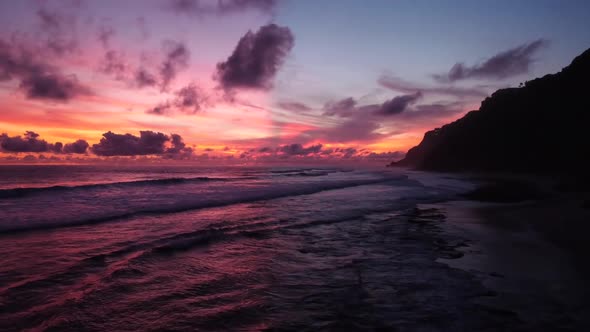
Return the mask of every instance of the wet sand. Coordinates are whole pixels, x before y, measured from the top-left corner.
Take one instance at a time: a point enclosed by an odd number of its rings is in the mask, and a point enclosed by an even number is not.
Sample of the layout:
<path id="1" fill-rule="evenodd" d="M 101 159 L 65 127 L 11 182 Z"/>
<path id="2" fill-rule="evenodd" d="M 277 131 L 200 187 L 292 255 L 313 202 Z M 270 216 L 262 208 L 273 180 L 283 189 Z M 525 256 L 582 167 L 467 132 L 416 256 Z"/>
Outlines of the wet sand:
<path id="1" fill-rule="evenodd" d="M 478 298 L 475 302 L 514 316 L 516 323 L 513 330 L 520 331 L 547 330 L 556 331 L 590 331 L 590 292 L 586 252 L 590 247 L 585 239 L 589 235 L 590 211 L 584 205 L 584 196 L 573 193 L 554 193 L 544 199 L 524 201 L 517 203 L 490 203 L 470 201 L 454 201 L 427 206 L 441 209 L 447 215 L 447 222 L 441 226 L 444 231 L 466 239 L 467 246 L 456 249 L 464 255 L 456 259 L 438 259 L 449 266 L 472 273 L 494 296 Z"/>

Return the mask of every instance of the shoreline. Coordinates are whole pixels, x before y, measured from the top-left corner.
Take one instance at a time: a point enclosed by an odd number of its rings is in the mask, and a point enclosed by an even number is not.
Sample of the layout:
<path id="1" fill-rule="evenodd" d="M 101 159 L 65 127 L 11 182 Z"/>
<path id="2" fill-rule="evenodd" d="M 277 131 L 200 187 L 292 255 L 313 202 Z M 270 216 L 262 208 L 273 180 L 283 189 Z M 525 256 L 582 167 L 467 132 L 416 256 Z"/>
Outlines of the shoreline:
<path id="1" fill-rule="evenodd" d="M 582 247 L 590 248 L 584 238 L 590 226 L 586 221 L 590 219 L 590 211 L 583 206 L 584 197 L 573 198 L 570 193 L 555 193 L 551 197 L 514 203 L 495 203 L 460 199 L 423 206 L 439 208 L 446 213 L 447 221 L 440 226 L 447 233 L 467 240 L 467 246 L 456 249 L 463 254 L 457 258 L 441 258 L 437 260 L 451 267 L 471 273 L 496 296 L 477 299 L 477 303 L 516 314 L 521 321 L 524 330 L 563 329 L 567 331 L 590 330 L 590 306 L 587 299 L 590 295 L 587 279 L 588 269 Z"/>

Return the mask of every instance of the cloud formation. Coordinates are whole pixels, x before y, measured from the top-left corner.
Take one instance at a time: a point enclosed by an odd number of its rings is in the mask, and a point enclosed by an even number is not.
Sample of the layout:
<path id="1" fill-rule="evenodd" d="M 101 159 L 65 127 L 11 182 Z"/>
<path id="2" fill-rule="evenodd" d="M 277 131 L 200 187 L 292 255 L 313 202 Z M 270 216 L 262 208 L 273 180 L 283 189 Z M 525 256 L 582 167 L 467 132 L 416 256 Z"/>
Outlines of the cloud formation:
<path id="1" fill-rule="evenodd" d="M 357 101 L 351 97 L 336 101 L 326 103 L 324 106 L 324 111 L 323 115 L 328 116 L 336 116 L 344 118 L 360 116 L 380 115 L 384 116 L 397 115 L 407 110 L 410 105 L 414 103 L 422 97 L 422 93 L 419 91 L 411 94 L 397 96 L 380 104 L 374 104 L 359 106 L 357 106 Z"/>
<path id="2" fill-rule="evenodd" d="M 342 117 L 348 117 L 353 115 L 356 110 L 357 101 L 354 98 L 351 97 L 336 101 L 332 101 L 325 104 L 323 108 L 324 112 L 323 115 L 330 116 L 334 116 L 336 115 Z"/>
<path id="3" fill-rule="evenodd" d="M 278 148 L 277 150 L 280 154 L 290 156 L 305 156 L 311 154 L 319 153 L 322 148 L 322 144 L 312 145 L 308 147 L 303 147 L 303 145 L 296 143 L 297 144 L 284 145 Z"/>
<path id="4" fill-rule="evenodd" d="M 78 48 L 78 44 L 76 36 L 76 18 L 57 11 L 51 11 L 42 7 L 36 13 L 40 28 L 40 34 L 46 36 L 45 45 L 46 49 L 58 56 L 62 56 L 68 53 L 72 53 Z"/>
<path id="5" fill-rule="evenodd" d="M 285 58 L 292 48 L 294 44 L 294 37 L 289 28 L 279 26 L 274 24 L 270 24 L 262 27 L 256 32 L 249 31 L 239 40 L 238 44 L 233 52 L 226 61 L 217 64 L 215 77 L 218 81 L 221 87 L 227 90 L 235 88 L 268 89 L 272 88 L 272 81 Z"/>
<path id="6" fill-rule="evenodd" d="M 188 48 L 181 42 L 167 40 L 163 42 L 164 57 L 158 68 L 148 68 L 141 66 L 136 69 L 132 79 L 132 85 L 141 88 L 159 86 L 162 92 L 166 91 L 171 83 L 176 77 L 180 71 L 187 68 L 189 64 L 190 52 Z M 119 75 L 120 78 L 128 71 L 129 67 L 125 62 L 123 55 L 115 51 L 110 50 L 105 53 L 101 68 L 104 73 Z"/>
<path id="7" fill-rule="evenodd" d="M 136 72 L 134 77 L 134 81 L 136 85 L 138 88 L 151 87 L 157 85 L 157 80 L 156 76 L 144 68 L 139 68 Z"/>
<path id="8" fill-rule="evenodd" d="M 85 140 L 78 140 L 75 142 L 63 145 L 61 142 L 49 143 L 45 140 L 39 138 L 39 134 L 32 131 L 26 131 L 23 136 L 9 136 L 5 134 L 0 135 L 0 151 L 11 153 L 38 153 L 47 152 L 73 154 L 84 154 L 89 145 Z"/>
<path id="9" fill-rule="evenodd" d="M 182 153 L 191 153 L 192 149 L 186 147 L 181 137 L 175 134 L 169 136 L 159 132 L 147 131 L 140 131 L 140 137 L 130 134 L 116 134 L 110 131 L 104 134 L 99 143 L 93 145 L 91 149 L 94 154 L 101 156 L 127 156 L 150 155 L 178 155 Z M 171 146 L 167 146 L 167 143 L 171 141 Z"/>
<path id="10" fill-rule="evenodd" d="M 403 112 L 407 109 L 409 105 L 414 103 L 423 96 L 421 92 L 417 92 L 412 94 L 397 96 L 387 101 L 380 105 L 376 108 L 375 113 L 380 115 L 384 115 L 386 116 L 399 114 Z"/>
<path id="11" fill-rule="evenodd" d="M 165 101 L 146 111 L 146 113 L 150 114 L 163 115 L 169 113 L 171 110 L 176 109 L 188 114 L 194 114 L 200 111 L 203 106 L 207 103 L 207 98 L 199 87 L 195 83 L 191 83 L 186 86 L 176 91 L 173 99 Z"/>
<path id="12" fill-rule="evenodd" d="M 117 80 L 122 80 L 127 72 L 129 67 L 125 61 L 123 54 L 113 50 L 109 50 L 105 52 L 105 53 L 100 65 L 100 71 L 108 75 L 113 75 Z M 142 72 L 142 75 L 138 80 L 136 76 L 136 82 L 139 80 L 144 82 L 142 86 L 146 84 L 146 81 L 149 81 L 149 77 L 147 78 L 146 74 Z M 155 77 L 152 82 L 152 85 L 155 85 Z"/>
<path id="13" fill-rule="evenodd" d="M 206 98 L 203 93 L 196 84 L 192 83 L 176 91 L 176 99 L 174 100 L 174 104 L 183 111 L 187 113 L 194 113 L 198 112 L 201 108 L 202 104 L 206 102 Z"/>
<path id="14" fill-rule="evenodd" d="M 535 61 L 533 57 L 540 49 L 548 45 L 548 41 L 544 39 L 539 39 L 529 43 L 523 44 L 516 47 L 499 53 L 486 60 L 481 63 L 471 66 L 467 66 L 463 63 L 456 63 L 446 75 L 434 75 L 435 80 L 442 82 L 453 82 L 468 79 L 491 79 L 498 80 L 522 74 L 528 73 L 532 64 Z"/>
<path id="15" fill-rule="evenodd" d="M 209 15 L 213 14 L 220 15 L 230 14 L 240 12 L 247 10 L 256 10 L 265 13 L 269 13 L 273 11 L 277 4 L 278 0 L 227 0 L 211 1 L 209 2 L 201 0 L 170 0 L 168 8 L 180 14 L 199 15 Z"/>
<path id="16" fill-rule="evenodd" d="M 484 89 L 476 88 L 465 88 L 445 85 L 443 86 L 429 86 L 417 84 L 405 81 L 396 77 L 388 75 L 382 75 L 378 80 L 378 84 L 393 91 L 409 94 L 420 92 L 424 94 L 440 95 L 461 98 L 482 98 L 487 96 L 488 94 Z"/>
<path id="17" fill-rule="evenodd" d="M 312 110 L 310 107 L 302 103 L 298 102 L 279 102 L 278 105 L 281 108 L 285 110 L 296 112 L 300 113 L 305 112 Z"/>
<path id="18" fill-rule="evenodd" d="M 160 67 L 161 89 L 166 90 L 169 84 L 176 76 L 179 71 L 187 67 L 190 56 L 190 52 L 186 46 L 182 43 L 174 41 L 166 41 L 164 44 L 165 58 Z"/>
<path id="19" fill-rule="evenodd" d="M 63 147 L 62 152 L 68 154 L 82 154 L 86 153 L 87 149 L 89 148 L 89 144 L 84 140 L 80 139 L 72 143 L 66 144 Z"/>
<path id="20" fill-rule="evenodd" d="M 91 94 L 90 89 L 78 82 L 76 75 L 64 75 L 56 68 L 44 62 L 33 54 L 33 52 L 20 45 L 15 45 L 4 41 L 0 39 L 0 81 L 8 81 L 17 78 L 20 82 L 19 87 L 29 99 L 50 99 L 60 101 L 67 101 L 78 96 Z"/>
<path id="21" fill-rule="evenodd" d="M 98 28 L 97 35 L 97 37 L 100 43 L 102 44 L 103 48 L 108 49 L 110 45 L 111 38 L 115 35 L 115 31 L 113 27 L 105 25 L 103 25 Z"/>
<path id="22" fill-rule="evenodd" d="M 26 131 L 23 137 L 19 136 L 15 136 L 11 137 L 6 134 L 0 135 L 0 146 L 3 150 L 1 151 L 18 153 L 23 152 L 47 152 L 52 150 L 52 146 L 46 141 L 39 138 L 39 134 L 32 131 Z"/>

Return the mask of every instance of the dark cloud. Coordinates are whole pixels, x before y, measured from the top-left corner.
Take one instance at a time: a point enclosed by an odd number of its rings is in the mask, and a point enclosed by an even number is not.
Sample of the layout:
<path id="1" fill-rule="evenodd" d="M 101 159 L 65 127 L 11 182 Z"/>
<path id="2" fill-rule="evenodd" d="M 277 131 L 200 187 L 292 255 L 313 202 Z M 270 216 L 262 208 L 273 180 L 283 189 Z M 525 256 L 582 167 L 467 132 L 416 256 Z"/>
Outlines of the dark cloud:
<path id="1" fill-rule="evenodd" d="M 194 113 L 198 112 L 201 108 L 202 104 L 205 103 L 206 99 L 203 94 L 196 84 L 192 83 L 182 88 L 176 92 L 176 99 L 174 100 L 174 104 L 183 111 L 189 113 Z"/>
<path id="2" fill-rule="evenodd" d="M 306 105 L 302 103 L 296 102 L 279 102 L 277 105 L 283 109 L 290 111 L 297 112 L 306 112 L 312 110 L 311 108 Z"/>
<path id="3" fill-rule="evenodd" d="M 548 45 L 548 41 L 543 39 L 539 39 L 497 54 L 481 63 L 473 66 L 467 66 L 462 63 L 455 64 L 446 75 L 434 75 L 435 79 L 442 82 L 452 82 L 467 79 L 502 79 L 522 74 L 528 73 L 534 61 L 533 57 L 538 50 Z"/>
<path id="4" fill-rule="evenodd" d="M 350 158 L 356 154 L 358 150 L 355 148 L 349 147 L 347 148 L 338 148 L 334 149 L 334 152 L 340 154 L 340 157 L 345 158 Z"/>
<path id="5" fill-rule="evenodd" d="M 387 152 L 379 153 L 371 152 L 362 156 L 362 158 L 368 161 L 384 163 L 388 162 L 401 160 L 405 155 L 406 153 L 402 151 L 395 151 L 393 152 Z"/>
<path id="6" fill-rule="evenodd" d="M 331 116 L 337 115 L 341 117 L 349 117 L 353 115 L 356 110 L 357 101 L 354 98 L 350 97 L 337 101 L 332 101 L 325 104 L 323 108 L 324 110 L 324 115 Z"/>
<path id="7" fill-rule="evenodd" d="M 101 26 L 100 26 L 97 33 L 97 37 L 100 42 L 105 49 L 108 49 L 110 45 L 110 41 L 115 34 L 115 31 L 113 27 L 105 25 Z"/>
<path id="8" fill-rule="evenodd" d="M 361 142 L 372 142 L 381 140 L 389 136 L 400 133 L 400 130 L 415 129 L 433 121 L 447 120 L 463 112 L 464 103 L 460 102 L 415 105 L 423 96 L 422 92 L 414 92 L 414 93 L 398 96 L 379 104 L 359 105 L 355 99 L 349 98 L 327 103 L 324 107 L 324 116 L 329 116 L 342 118 L 339 123 L 330 127 L 315 128 L 303 131 L 296 139 L 301 142 L 317 141 L 342 143 Z M 395 119 L 395 130 L 384 131 L 389 127 L 383 125 L 389 122 L 389 118 Z"/>
<path id="9" fill-rule="evenodd" d="M 150 87 L 154 86 L 158 84 L 156 76 L 151 73 L 144 68 L 140 68 L 136 71 L 134 79 L 135 83 L 139 88 Z"/>
<path id="10" fill-rule="evenodd" d="M 171 142 L 172 146 L 166 149 L 165 153 L 169 155 L 189 155 L 193 152 L 192 148 L 186 146 L 181 136 L 177 134 L 172 134 L 170 135 L 171 139 Z"/>
<path id="11" fill-rule="evenodd" d="M 32 131 L 28 131 L 22 136 L 15 136 L 11 137 L 6 134 L 0 135 L 0 150 L 5 152 L 14 153 L 24 153 L 22 152 L 35 153 L 49 152 L 56 153 L 78 153 L 76 154 L 85 153 L 88 146 L 87 142 L 83 140 L 79 140 L 73 143 L 63 145 L 60 141 L 53 144 L 39 138 L 39 134 Z"/>
<path id="12" fill-rule="evenodd" d="M 80 139 L 72 143 L 66 144 L 63 147 L 62 152 L 68 154 L 82 154 L 86 153 L 87 149 L 88 149 L 89 145 L 85 140 Z"/>
<path id="13" fill-rule="evenodd" d="M 223 1 L 218 1 L 217 4 L 219 12 L 223 14 L 238 12 L 250 9 L 258 10 L 262 12 L 270 12 L 276 7 L 278 0 L 227 0 Z"/>
<path id="14" fill-rule="evenodd" d="M 63 143 L 59 142 L 55 142 L 57 143 L 54 143 L 52 148 L 51 150 L 56 153 L 61 153 L 63 150 Z"/>
<path id="15" fill-rule="evenodd" d="M 171 104 L 168 102 L 164 102 L 159 104 L 154 107 L 147 110 L 146 113 L 150 114 L 159 115 L 164 115 L 168 113 L 172 108 L 172 104 Z"/>
<path id="16" fill-rule="evenodd" d="M 187 67 L 189 62 L 190 52 L 184 44 L 174 41 L 167 41 L 164 43 L 165 55 L 165 59 L 162 63 L 160 68 L 161 86 L 162 90 L 166 90 L 169 84 L 176 76 L 179 71 Z"/>
<path id="17" fill-rule="evenodd" d="M 55 68 L 47 64 L 33 54 L 33 52 L 19 45 L 13 45 L 0 39 L 0 81 L 5 81 L 15 79 L 20 81 L 19 88 L 24 91 L 28 98 L 49 99 L 61 101 L 66 101 L 80 95 L 87 95 L 91 94 L 90 89 L 79 83 L 75 75 L 63 75 Z"/>
<path id="18" fill-rule="evenodd" d="M 113 50 L 109 50 L 105 52 L 102 62 L 101 60 L 100 71 L 109 75 L 114 75 L 116 79 L 121 80 L 125 77 L 125 75 L 128 71 L 128 66 L 124 59 L 123 54 Z M 142 77 L 136 78 L 136 82 L 140 81 L 144 82 L 142 86 L 146 86 L 146 82 L 149 83 L 149 78 L 146 73 L 137 73 Z M 156 84 L 154 77 L 152 86 Z"/>
<path id="19" fill-rule="evenodd" d="M 418 92 L 425 94 L 441 95 L 462 98 L 480 98 L 485 97 L 489 94 L 484 89 L 474 88 L 465 88 L 450 86 L 427 86 L 413 83 L 388 75 L 383 75 L 378 79 L 378 83 L 382 86 L 391 90 L 408 94 L 412 94 Z"/>
<path id="20" fill-rule="evenodd" d="M 368 162 L 380 163 L 384 164 L 404 157 L 405 153 L 401 151 L 387 152 L 375 152 L 365 149 L 360 149 L 354 146 L 331 148 L 326 149 L 320 144 L 312 145 L 305 147 L 300 143 L 281 145 L 277 148 L 266 146 L 248 151 L 242 153 L 241 158 L 255 159 L 261 161 L 275 161 L 287 159 L 298 160 L 307 160 L 316 162 L 327 161 L 340 161 L 344 160 L 357 162 L 361 161 Z"/>
<path id="21" fill-rule="evenodd" d="M 0 146 L 3 150 L 1 151 L 17 153 L 24 152 L 48 152 L 54 149 L 53 148 L 52 145 L 46 141 L 39 138 L 39 134 L 32 131 L 28 131 L 22 136 L 15 136 L 11 137 L 6 134 L 0 135 Z"/>
<path id="22" fill-rule="evenodd" d="M 45 46 L 49 51 L 58 56 L 62 56 L 68 53 L 74 52 L 78 46 L 76 35 L 76 21 L 75 17 L 66 15 L 67 14 L 57 11 L 52 11 L 42 8 L 36 12 L 39 23 L 41 35 L 45 36 Z"/>
<path id="23" fill-rule="evenodd" d="M 75 75 L 64 76 L 54 73 L 32 73 L 32 74 L 22 79 L 19 87 L 24 90 L 28 98 L 35 99 L 49 99 L 63 101 L 69 100 L 79 95 L 87 95 L 90 93 L 89 89 L 81 85 L 78 81 Z"/>
<path id="24" fill-rule="evenodd" d="M 215 77 L 219 82 L 221 87 L 225 89 L 240 88 L 268 89 L 272 87 L 272 81 L 284 59 L 294 44 L 294 38 L 289 28 L 285 27 L 281 27 L 274 24 L 270 24 L 260 28 L 257 32 L 248 31 L 240 40 L 234 51 L 225 62 L 221 62 L 217 64 L 216 73 Z"/>
<path id="25" fill-rule="evenodd" d="M 297 144 L 284 145 L 278 148 L 277 150 L 280 154 L 290 156 L 306 156 L 310 154 L 314 154 L 320 152 L 322 148 L 322 144 L 312 145 L 308 147 L 303 147 L 303 145 L 296 143 Z"/>
<path id="26" fill-rule="evenodd" d="M 207 99 L 197 85 L 192 83 L 175 92 L 175 97 L 171 100 L 161 103 L 154 107 L 146 111 L 146 113 L 160 115 L 168 114 L 171 110 L 176 109 L 188 114 L 194 114 L 201 110 L 202 107 L 207 103 Z"/>
<path id="27" fill-rule="evenodd" d="M 351 117 L 375 115 L 397 115 L 407 110 L 409 106 L 422 97 L 422 92 L 416 92 L 414 93 L 405 95 L 397 96 L 380 104 L 374 104 L 359 106 L 357 106 L 357 101 L 351 97 L 343 99 L 338 101 L 325 103 L 324 110 L 323 116 L 337 116 L 345 118 Z"/>
<path id="28" fill-rule="evenodd" d="M 230 14 L 240 12 L 247 10 L 255 10 L 266 13 L 270 13 L 276 7 L 278 0 L 229 0 L 209 1 L 209 2 L 201 0 L 170 0 L 168 8 L 180 14 L 197 15 L 209 15 L 214 14 L 219 15 Z"/>
<path id="29" fill-rule="evenodd" d="M 417 93 L 407 95 L 397 96 L 389 100 L 378 106 L 375 112 L 380 115 L 394 115 L 399 114 L 407 110 L 408 106 L 414 103 L 423 96 L 421 92 L 415 92 Z"/>
<path id="30" fill-rule="evenodd" d="M 99 143 L 92 146 L 92 152 L 101 156 L 127 156 L 142 155 L 163 154 L 165 151 L 165 143 L 171 139 L 168 136 L 162 133 L 149 131 L 140 131 L 140 137 L 130 134 L 116 134 L 110 131 L 104 134 Z"/>
<path id="31" fill-rule="evenodd" d="M 146 131 L 140 131 L 140 137 L 130 134 L 117 134 L 110 132 L 105 133 L 98 144 L 94 144 L 91 149 L 94 154 L 101 156 L 127 156 L 150 155 L 177 155 L 183 153 L 190 154 L 193 150 L 186 147 L 180 136 L 175 134 L 168 136 L 160 132 Z M 171 142 L 171 147 L 167 146 L 167 142 Z"/>

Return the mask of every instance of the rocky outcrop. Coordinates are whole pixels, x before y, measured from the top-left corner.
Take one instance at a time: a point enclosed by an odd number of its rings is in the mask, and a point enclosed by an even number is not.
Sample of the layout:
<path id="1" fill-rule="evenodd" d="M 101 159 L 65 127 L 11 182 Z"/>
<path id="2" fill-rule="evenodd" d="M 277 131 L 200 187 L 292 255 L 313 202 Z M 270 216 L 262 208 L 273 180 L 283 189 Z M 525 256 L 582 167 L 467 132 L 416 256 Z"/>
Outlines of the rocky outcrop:
<path id="1" fill-rule="evenodd" d="M 421 143 L 409 150 L 405 158 L 390 166 L 402 166 L 425 170 L 450 171 L 504 171 L 545 173 L 550 172 L 577 171 L 590 169 L 590 49 L 579 56 L 559 73 L 548 75 L 525 83 L 522 87 L 498 90 L 483 101 L 479 110 L 470 112 L 460 119 L 426 133 Z"/>

